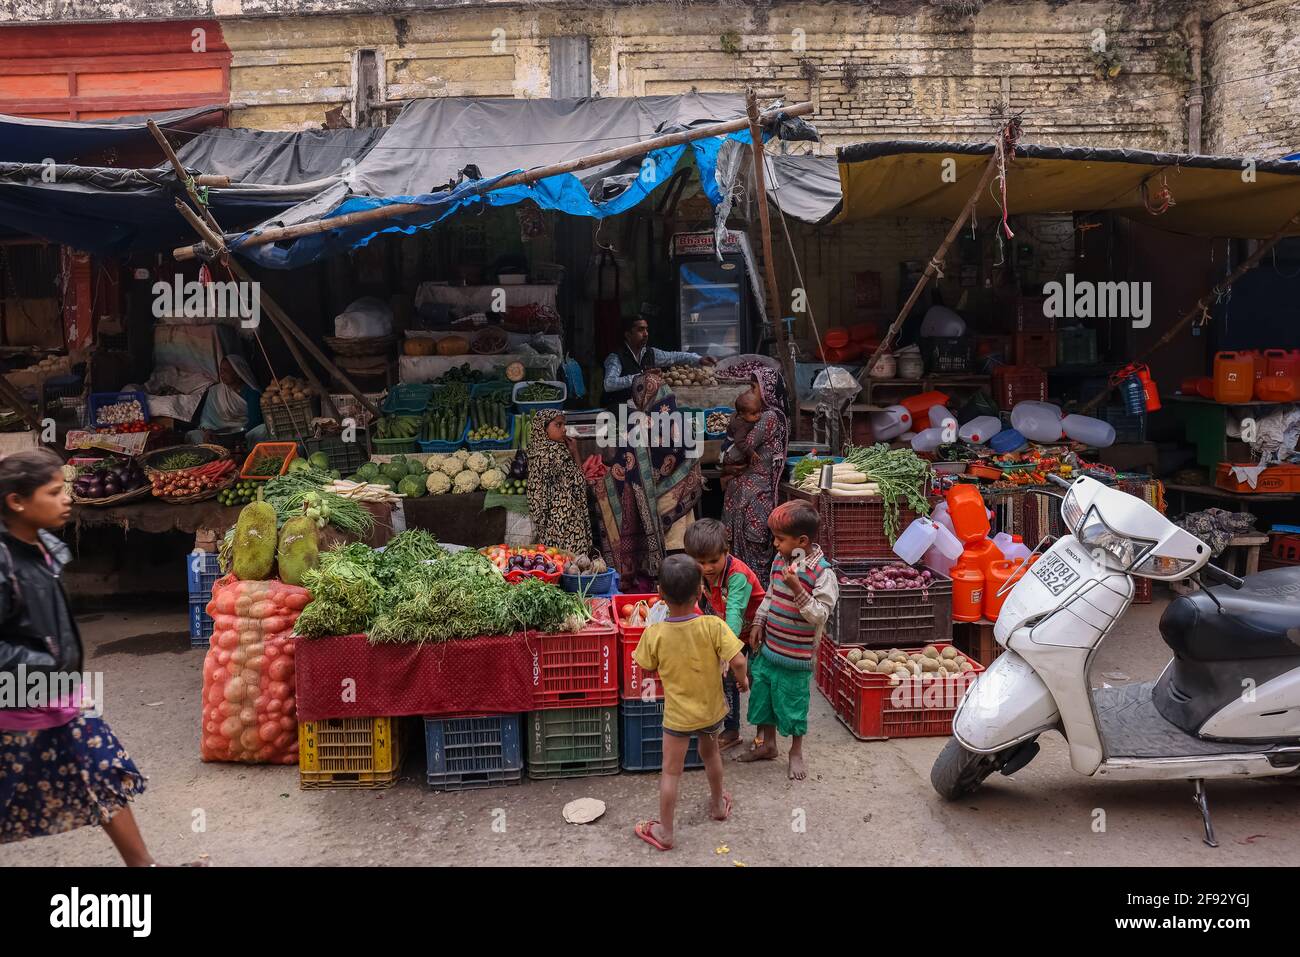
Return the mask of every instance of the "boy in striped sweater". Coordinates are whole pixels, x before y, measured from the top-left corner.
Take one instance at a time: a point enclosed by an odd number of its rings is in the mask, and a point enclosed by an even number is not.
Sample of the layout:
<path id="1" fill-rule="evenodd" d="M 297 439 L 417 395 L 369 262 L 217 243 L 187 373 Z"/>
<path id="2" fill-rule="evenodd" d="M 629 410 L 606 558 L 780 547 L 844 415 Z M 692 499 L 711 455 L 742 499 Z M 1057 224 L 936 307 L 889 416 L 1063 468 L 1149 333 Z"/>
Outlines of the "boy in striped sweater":
<path id="1" fill-rule="evenodd" d="M 768 590 L 756 613 L 748 641 L 757 652 L 750 661 L 751 686 L 747 719 L 759 727 L 763 744 L 737 757 L 739 761 L 773 760 L 779 756 L 776 741 L 777 733 L 791 737 L 788 775 L 793 781 L 807 778 L 802 746 L 806 732 L 814 651 L 839 596 L 836 576 L 816 541 L 819 530 L 819 515 L 806 501 L 786 501 L 771 512 L 768 523 L 778 553 L 773 562 Z"/>

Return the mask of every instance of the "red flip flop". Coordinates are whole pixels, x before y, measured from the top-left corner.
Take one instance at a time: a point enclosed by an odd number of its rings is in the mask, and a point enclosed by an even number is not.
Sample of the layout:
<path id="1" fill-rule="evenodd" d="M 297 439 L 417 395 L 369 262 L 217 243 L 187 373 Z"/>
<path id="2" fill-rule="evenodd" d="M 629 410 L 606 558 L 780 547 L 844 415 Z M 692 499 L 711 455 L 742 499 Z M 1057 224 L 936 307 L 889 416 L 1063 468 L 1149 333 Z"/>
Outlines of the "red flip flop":
<path id="1" fill-rule="evenodd" d="M 728 820 L 732 811 L 733 801 L 731 794 L 724 794 L 724 804 L 725 812 L 722 819 L 711 818 L 719 823 L 724 822 Z"/>
<path id="2" fill-rule="evenodd" d="M 667 851 L 672 849 L 665 845 L 653 836 L 652 827 L 659 821 L 648 821 L 637 823 L 634 828 L 635 835 L 650 845 L 660 851 Z"/>

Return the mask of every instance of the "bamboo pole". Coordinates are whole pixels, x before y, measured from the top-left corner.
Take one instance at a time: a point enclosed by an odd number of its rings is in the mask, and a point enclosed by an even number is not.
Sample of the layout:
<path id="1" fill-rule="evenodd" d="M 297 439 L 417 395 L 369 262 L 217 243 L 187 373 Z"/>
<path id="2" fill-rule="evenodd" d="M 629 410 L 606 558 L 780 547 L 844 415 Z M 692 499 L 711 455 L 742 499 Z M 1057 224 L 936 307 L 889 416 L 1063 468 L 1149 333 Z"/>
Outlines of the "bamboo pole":
<path id="1" fill-rule="evenodd" d="M 638 156 L 650 151 L 745 129 L 751 124 L 748 117 L 665 135 L 528 171 L 512 174 L 481 191 L 486 193 L 516 185 L 526 185 L 556 175 L 578 171 L 607 163 Z M 270 229 L 248 235 L 240 247 L 259 246 L 425 211 L 429 208 L 421 204 L 404 203 L 384 206 L 332 218 Z M 812 102 L 805 102 L 788 107 L 769 110 L 760 115 L 760 122 L 769 123 L 781 115 L 798 116 L 813 112 Z M 173 256 L 182 262 L 193 258 L 198 254 L 193 246 L 183 246 L 173 250 Z"/>
<path id="2" fill-rule="evenodd" d="M 1244 260 L 1225 278 L 1199 299 L 1194 306 L 1182 315 L 1178 321 L 1136 359 L 1135 363 L 1144 363 L 1147 358 L 1168 344 L 1195 319 L 1205 313 L 1212 301 L 1258 264 L 1266 253 L 1278 243 L 1293 226 L 1300 226 L 1300 211 L 1284 223 L 1248 257 Z M 1089 414 L 1100 406 L 1116 386 L 1111 384 L 1078 410 L 1079 414 Z"/>
<path id="3" fill-rule="evenodd" d="M 294 341 L 295 337 L 302 341 L 328 371 L 344 384 L 346 390 L 376 419 L 382 414 L 347 375 L 323 355 L 269 295 L 261 295 L 259 285 L 259 303 L 268 313 L 298 366 L 325 401 L 329 394 Z M 194 183 L 187 174 L 171 146 L 155 122 L 151 118 L 146 124 L 185 187 L 190 199 L 199 210 L 197 214 L 180 199 L 175 200 L 177 210 L 212 249 L 219 250 L 223 262 L 233 275 L 237 275 L 245 282 L 252 282 L 250 275 L 230 257 L 225 247 L 221 228 L 206 206 L 200 202 Z"/>
<path id="4" fill-rule="evenodd" d="M 770 216 L 765 185 L 765 159 L 760 128 L 760 116 L 756 94 L 752 88 L 747 91 L 747 108 L 755 181 L 755 190 L 758 200 L 764 268 L 769 304 L 768 315 L 776 334 L 782 367 L 787 380 L 787 391 L 793 398 L 792 438 L 799 439 L 801 431 L 797 379 L 782 317 L 782 305 L 776 278 L 771 237 Z"/>
<path id="5" fill-rule="evenodd" d="M 996 146 L 977 186 L 958 217 L 952 225 L 938 249 L 928 262 L 924 272 L 878 346 L 859 373 L 859 382 L 864 379 L 880 357 L 890 346 L 927 284 L 938 272 L 938 263 L 942 262 L 948 250 L 966 224 L 992 179 L 1002 154 Z M 998 134 L 1000 139 L 1006 131 L 1005 126 Z"/>
<path id="6" fill-rule="evenodd" d="M 11 385 L 4 376 L 0 374 L 0 402 L 6 403 L 16 412 L 38 433 L 42 430 L 43 424 L 38 414 L 24 399 L 18 389 Z"/>

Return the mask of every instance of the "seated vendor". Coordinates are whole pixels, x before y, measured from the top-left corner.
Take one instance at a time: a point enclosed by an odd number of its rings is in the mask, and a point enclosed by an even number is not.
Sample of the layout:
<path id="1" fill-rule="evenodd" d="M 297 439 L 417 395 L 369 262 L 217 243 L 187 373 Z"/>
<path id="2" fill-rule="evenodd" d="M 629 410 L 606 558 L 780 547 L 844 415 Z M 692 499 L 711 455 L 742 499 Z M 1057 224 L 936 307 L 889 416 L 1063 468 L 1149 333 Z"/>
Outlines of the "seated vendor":
<path id="1" fill-rule="evenodd" d="M 620 404 L 631 400 L 632 380 L 644 371 L 653 368 L 664 368 L 676 364 L 693 365 L 714 365 L 716 360 L 689 352 L 669 352 L 648 346 L 649 336 L 649 326 L 645 316 L 627 317 L 624 327 L 624 345 L 617 351 L 610 354 L 604 361 L 604 403 L 606 408 L 613 410 Z"/>
<path id="2" fill-rule="evenodd" d="M 211 440 L 213 433 L 243 431 L 249 444 L 265 439 L 267 432 L 262 416 L 259 390 L 249 364 L 242 356 L 231 354 L 223 358 L 219 369 L 220 381 L 210 387 L 205 395 L 197 428 L 187 433 L 187 440 L 196 444 Z"/>

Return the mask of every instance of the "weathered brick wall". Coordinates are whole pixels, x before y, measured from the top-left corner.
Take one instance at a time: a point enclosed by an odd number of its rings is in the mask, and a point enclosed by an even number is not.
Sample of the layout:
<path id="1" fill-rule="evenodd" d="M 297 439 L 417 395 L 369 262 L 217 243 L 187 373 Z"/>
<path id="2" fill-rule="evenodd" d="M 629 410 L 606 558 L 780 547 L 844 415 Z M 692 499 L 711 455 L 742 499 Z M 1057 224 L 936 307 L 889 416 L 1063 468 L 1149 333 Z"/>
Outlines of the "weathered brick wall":
<path id="1" fill-rule="evenodd" d="M 1206 91 L 1204 152 L 1238 154 L 1275 159 L 1300 149 L 1300 4 L 1293 0 L 1268 0 L 1251 8 L 1223 15 L 1205 30 L 1204 64 L 1208 87 Z"/>

